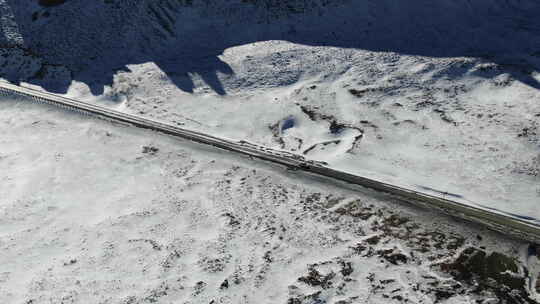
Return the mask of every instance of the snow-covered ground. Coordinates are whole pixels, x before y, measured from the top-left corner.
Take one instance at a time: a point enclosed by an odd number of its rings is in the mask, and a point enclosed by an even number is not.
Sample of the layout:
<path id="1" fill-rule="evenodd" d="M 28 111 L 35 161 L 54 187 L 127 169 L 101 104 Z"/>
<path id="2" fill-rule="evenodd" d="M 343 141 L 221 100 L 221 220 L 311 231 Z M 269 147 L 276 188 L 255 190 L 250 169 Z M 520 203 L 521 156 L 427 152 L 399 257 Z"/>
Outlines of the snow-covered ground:
<path id="1" fill-rule="evenodd" d="M 337 168 L 469 202 L 538 221 L 540 215 L 540 4 L 537 0 L 411 1 L 377 0 L 150 0 L 58 1 L 0 0 L 0 76 L 9 81 L 213 134 L 293 151 Z M 466 303 L 496 299 L 503 303 L 533 303 L 538 249 L 426 211 L 403 206 L 387 196 L 361 189 L 351 189 L 194 144 L 37 105 L 2 98 L 0 108 L 0 303 L 346 303 L 433 302 Z"/>
<path id="2" fill-rule="evenodd" d="M 51 7 L 41 7 L 34 1 L 4 1 L 0 3 L 5 44 L 2 75 L 7 78 L 54 92 L 214 134 L 251 141 L 304 154 L 309 158 L 326 161 L 334 167 L 439 194 L 448 193 L 461 200 L 540 220 L 540 92 L 540 20 L 540 4 L 536 1 L 493 0 L 437 2 L 418 0 L 404 2 L 327 0 L 293 1 L 91 1 L 73 0 Z"/>
<path id="3" fill-rule="evenodd" d="M 424 210 L 412 208 L 384 195 L 361 188 L 348 189 L 343 186 L 215 149 L 126 126 L 118 125 L 48 106 L 4 97 L 0 101 L 0 180 L 0 303 L 402 303 L 469 303 L 476 300 L 497 299 L 502 303 L 533 303 L 537 288 L 536 249 L 472 225 L 466 225 Z"/>
<path id="4" fill-rule="evenodd" d="M 304 46 L 281 41 L 272 41 L 227 49 L 221 58 L 235 71 L 234 76 L 224 78 L 225 88 L 234 87 L 234 83 L 245 83 L 247 77 L 254 87 L 269 81 L 278 83 L 266 88 L 232 88 L 230 94 L 219 96 L 200 83 L 201 92 L 193 94 L 182 91 L 153 63 L 129 66 L 130 71 L 118 74 L 108 96 L 123 96 L 118 104 L 82 94 L 87 86 L 79 82 L 73 85 L 67 95 L 81 99 L 107 104 L 118 109 L 198 130 L 240 140 L 245 139 L 275 148 L 291 150 L 313 159 L 326 161 L 333 167 L 422 190 L 434 189 L 463 196 L 464 200 L 516 214 L 540 219 L 540 132 L 540 91 L 517 81 L 513 81 L 505 74 L 491 78 L 474 75 L 499 68 L 492 64 L 464 58 L 442 59 L 321 47 Z M 465 74 L 454 80 L 443 75 L 454 74 L 456 69 Z M 284 78 L 296 79 L 291 83 L 280 85 Z M 283 62 L 302 65 L 290 68 Z M 321 62 L 311 62 L 314 58 L 326 58 Z M 309 76 L 293 75 L 300 72 Z"/>

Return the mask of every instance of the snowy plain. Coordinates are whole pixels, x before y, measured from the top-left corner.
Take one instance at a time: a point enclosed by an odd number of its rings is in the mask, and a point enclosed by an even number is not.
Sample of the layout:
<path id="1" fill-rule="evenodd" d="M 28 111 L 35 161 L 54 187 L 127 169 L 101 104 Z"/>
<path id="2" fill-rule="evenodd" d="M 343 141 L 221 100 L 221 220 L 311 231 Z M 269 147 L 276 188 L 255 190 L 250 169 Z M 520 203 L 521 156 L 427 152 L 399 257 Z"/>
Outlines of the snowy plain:
<path id="1" fill-rule="evenodd" d="M 4 76 L 23 84 L 209 133 L 296 152 L 312 159 L 327 161 L 333 167 L 440 195 L 446 193 L 465 202 L 536 220 L 540 219 L 540 105 L 539 101 L 540 5 L 537 1 L 408 1 L 226 1 L 70 1 L 51 7 L 41 7 L 34 1 L 7 1 L 2 1 L 4 42 L 14 48 L 4 49 Z"/>
<path id="2" fill-rule="evenodd" d="M 0 137 L 0 190 L 3 195 L 0 205 L 0 302 L 5 303 L 400 303 L 405 300 L 415 303 L 463 303 L 492 298 L 505 303 L 535 303 L 538 269 L 527 245 L 473 225 L 466 225 L 428 211 L 410 207 L 396 199 L 362 188 L 348 188 L 341 184 L 288 171 L 284 168 L 238 156 L 219 150 L 122 125 L 118 125 L 24 100 L 12 100 L 3 97 L 0 109 L 0 127 L 5 130 Z M 475 267 L 486 267 L 501 270 L 490 279 Z M 472 251 L 474 263 L 467 262 Z"/>
<path id="3" fill-rule="evenodd" d="M 156 0 L 52 1 L 56 4 L 43 7 L 33 0 L 0 0 L 0 76 L 11 82 L 208 133 L 292 151 L 341 169 L 538 221 L 540 213 L 540 2 L 531 0 L 428 1 L 358 0 Z M 538 249 L 475 226 L 407 206 L 387 196 L 360 188 L 352 189 L 198 145 L 20 100 L 0 99 L 0 303 L 394 303 L 535 303 L 538 299 Z"/>
<path id="4" fill-rule="evenodd" d="M 292 151 L 311 159 L 325 161 L 335 168 L 439 195 L 446 193 L 459 195 L 450 198 L 540 220 L 540 138 L 537 132 L 540 121 L 540 91 L 515 80 L 501 88 L 496 82 L 509 75 L 488 79 L 473 75 L 485 65 L 466 58 L 447 60 L 401 56 L 395 54 L 308 47 L 281 41 L 272 41 L 227 50 L 221 58 L 235 69 L 234 77 L 247 78 L 263 75 L 288 78 L 296 71 L 310 72 L 310 68 L 323 70 L 322 75 L 302 78 L 290 85 L 243 91 L 222 97 L 212 92 L 197 94 L 186 93 L 179 89 L 152 63 L 129 67 L 131 72 L 118 74 L 114 87 L 122 91 L 112 93 L 127 97 L 121 102 L 104 102 L 117 109 L 237 140 L 246 140 L 279 149 Z M 461 64 L 469 64 L 473 71 L 457 80 L 439 79 L 440 70 L 462 69 Z M 102 97 L 81 94 L 87 86 L 74 84 L 67 96 L 103 104 Z M 275 52 L 288 54 L 302 65 L 291 72 L 279 70 L 284 59 Z M 309 63 L 314 55 L 327 59 L 319 63 Z M 331 78 L 326 73 L 335 69 L 341 72 Z M 233 62 L 248 58 L 252 62 Z M 253 70 L 244 71 L 246 65 Z"/>

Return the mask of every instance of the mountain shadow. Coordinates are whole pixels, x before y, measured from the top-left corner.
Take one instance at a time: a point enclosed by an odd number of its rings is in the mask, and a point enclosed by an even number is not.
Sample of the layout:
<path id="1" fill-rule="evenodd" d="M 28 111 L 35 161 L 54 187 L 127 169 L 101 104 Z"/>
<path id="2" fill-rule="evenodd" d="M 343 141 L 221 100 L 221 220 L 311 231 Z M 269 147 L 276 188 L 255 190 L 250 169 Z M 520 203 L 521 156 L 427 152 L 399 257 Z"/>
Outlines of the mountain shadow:
<path id="1" fill-rule="evenodd" d="M 540 83 L 534 76 L 540 68 L 540 2 L 531 0 L 464 0 L 444 1 L 422 0 L 399 1 L 389 0 L 239 0 L 235 1 L 215 0 L 96 1 L 72 0 L 50 7 L 38 6 L 34 0 L 6 0 L 1 8 L 4 15 L 11 12 L 11 23 L 2 22 L 2 31 L 6 40 L 0 43 L 9 43 L 9 37 L 16 31 L 20 46 L 42 57 L 48 64 L 63 64 L 71 70 L 73 79 L 87 83 L 94 94 L 102 94 L 104 85 L 111 85 L 115 73 L 130 64 L 154 62 L 180 90 L 194 92 L 193 75 L 199 75 L 217 94 L 227 94 L 217 74 L 233 74 L 232 68 L 218 57 L 227 48 L 259 41 L 282 40 L 313 46 L 327 46 L 433 57 L 478 57 L 499 65 L 501 69 L 482 77 L 494 77 L 502 73 L 509 73 L 514 78 L 536 89 L 540 89 Z M 68 84 L 44 87 L 54 92 L 62 93 L 67 91 Z"/>

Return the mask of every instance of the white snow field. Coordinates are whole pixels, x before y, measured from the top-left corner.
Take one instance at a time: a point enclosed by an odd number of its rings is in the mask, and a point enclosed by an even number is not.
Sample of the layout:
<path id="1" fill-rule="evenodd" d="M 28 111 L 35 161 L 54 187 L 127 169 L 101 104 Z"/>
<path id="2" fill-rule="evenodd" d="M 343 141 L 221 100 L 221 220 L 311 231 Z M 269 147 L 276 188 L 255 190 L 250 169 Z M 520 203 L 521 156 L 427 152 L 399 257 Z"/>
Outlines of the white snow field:
<path id="1" fill-rule="evenodd" d="M 333 167 L 440 195 L 446 193 L 451 197 L 536 221 L 540 220 L 540 75 L 540 2 L 531 0 L 381 1 L 323 0 L 282 1 L 276 0 L 226 1 L 127 0 L 121 1 L 53 1 L 44 7 L 33 0 L 1 0 L 3 39 L 2 75 L 11 81 L 176 124 L 192 129 L 297 152 L 313 159 L 326 161 Z"/>
<path id="2" fill-rule="evenodd" d="M 208 147 L 127 126 L 119 125 L 25 100 L 2 97 L 0 103 L 0 223 L 0 303 L 379 303 L 468 303 L 490 299 L 499 303 L 535 303 L 539 291 L 536 249 L 473 225 L 467 225 L 431 212 L 414 208 L 374 191 L 337 184 Z"/>
<path id="3" fill-rule="evenodd" d="M 335 168 L 473 204 L 540 223 L 540 1 L 534 0 L 169 0 L 0 0 L 0 79 L 219 136 L 292 151 L 311 159 L 326 161 Z M 405 205 L 386 195 L 307 176 L 215 149 L 25 101 L 0 97 L 0 303 L 276 303 L 299 304 L 396 303 L 538 303 L 539 246 L 520 243 L 479 227 Z"/>

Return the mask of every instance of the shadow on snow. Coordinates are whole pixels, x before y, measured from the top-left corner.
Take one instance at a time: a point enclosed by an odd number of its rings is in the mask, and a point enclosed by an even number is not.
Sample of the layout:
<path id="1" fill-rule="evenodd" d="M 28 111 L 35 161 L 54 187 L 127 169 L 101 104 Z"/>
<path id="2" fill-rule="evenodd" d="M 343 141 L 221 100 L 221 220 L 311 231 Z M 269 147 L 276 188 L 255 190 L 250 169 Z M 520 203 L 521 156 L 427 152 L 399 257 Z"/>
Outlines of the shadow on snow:
<path id="1" fill-rule="evenodd" d="M 529 0 L 466 0 L 444 1 L 422 0 L 401 1 L 387 0 L 364 0 L 360 1 L 342 0 L 326 7 L 321 6 L 322 0 L 291 1 L 292 5 L 279 8 L 279 1 L 261 0 L 243 4 L 224 1 L 218 9 L 214 9 L 214 18 L 211 9 L 186 5 L 180 6 L 169 5 L 162 9 L 168 18 L 160 17 L 156 7 L 168 0 L 159 0 L 148 4 L 151 17 L 134 14 L 130 20 L 124 20 L 126 25 L 144 23 L 151 19 L 162 25 L 167 29 L 160 45 L 144 45 L 143 34 L 139 37 L 133 35 L 122 38 L 121 42 L 97 38 L 96 45 L 88 44 L 88 37 L 96 34 L 89 31 L 87 27 L 67 27 L 61 32 L 54 33 L 55 37 L 69 37 L 61 47 L 79 49 L 85 44 L 90 48 L 102 50 L 96 58 L 88 58 L 82 53 L 80 61 L 85 68 L 73 71 L 73 79 L 88 84 L 93 94 L 103 94 L 104 86 L 112 84 L 114 74 L 119 70 L 126 70 L 126 65 L 150 62 L 154 62 L 178 88 L 189 93 L 194 91 L 193 75 L 199 75 L 217 94 L 227 94 L 217 74 L 233 74 L 232 68 L 218 57 L 224 50 L 233 46 L 259 41 L 282 40 L 313 46 L 328 46 L 434 57 L 477 57 L 499 64 L 500 69 L 479 76 L 494 77 L 502 73 L 509 73 L 514 78 L 534 88 L 540 88 L 540 84 L 533 76 L 540 68 L 540 2 Z M 20 26 L 25 48 L 43 50 L 45 60 L 55 64 L 65 64 L 62 56 L 46 50 L 55 50 L 58 42 L 43 38 L 54 29 L 51 24 L 62 22 L 60 15 L 50 14 L 49 20 L 42 22 L 38 29 Z M 35 12 L 15 8 L 15 21 L 23 25 Z M 78 19 L 80 24 L 101 24 L 98 15 L 73 16 Z M 69 83 L 46 86 L 47 90 L 59 93 L 66 93 Z M 58 7 L 41 9 L 47 11 L 66 9 L 84 0 L 72 0 Z M 230 11 L 228 18 L 218 14 L 219 9 Z M 465 70 L 444 77 L 457 77 L 469 71 Z M 8 5 L 14 6 L 15 0 L 7 0 Z M 109 9 L 103 4 L 95 4 L 103 9 Z M 227 18 L 238 20 L 234 23 L 227 22 Z M 102 26 L 104 32 L 112 29 Z"/>

